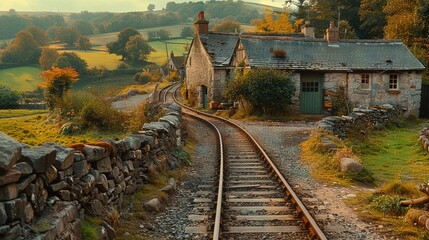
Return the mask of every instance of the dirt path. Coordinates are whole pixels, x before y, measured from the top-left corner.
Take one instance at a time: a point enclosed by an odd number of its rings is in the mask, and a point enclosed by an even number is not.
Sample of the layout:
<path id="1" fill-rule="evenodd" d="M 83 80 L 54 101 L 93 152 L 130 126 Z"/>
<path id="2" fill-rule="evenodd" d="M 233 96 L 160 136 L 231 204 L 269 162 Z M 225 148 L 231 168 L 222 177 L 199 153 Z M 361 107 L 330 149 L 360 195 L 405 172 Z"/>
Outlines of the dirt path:
<path id="1" fill-rule="evenodd" d="M 116 101 L 112 103 L 112 107 L 120 111 L 127 111 L 131 110 L 135 108 L 141 103 L 148 99 L 151 94 L 142 94 L 140 95 L 135 95 L 122 100 Z"/>

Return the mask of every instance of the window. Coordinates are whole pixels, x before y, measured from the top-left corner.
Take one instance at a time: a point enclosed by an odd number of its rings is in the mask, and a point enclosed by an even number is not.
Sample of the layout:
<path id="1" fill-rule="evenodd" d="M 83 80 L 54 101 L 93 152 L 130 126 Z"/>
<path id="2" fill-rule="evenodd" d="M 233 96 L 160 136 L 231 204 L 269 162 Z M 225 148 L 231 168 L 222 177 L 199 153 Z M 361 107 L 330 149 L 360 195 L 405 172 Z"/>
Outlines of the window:
<path id="1" fill-rule="evenodd" d="M 368 90 L 370 89 L 369 78 L 369 74 L 361 74 L 361 89 L 364 90 Z"/>
<path id="2" fill-rule="evenodd" d="M 305 92 L 318 92 L 319 90 L 319 82 L 302 82 L 302 91 Z"/>
<path id="3" fill-rule="evenodd" d="M 398 90 L 398 75 L 396 74 L 390 74 L 389 77 L 389 90 Z"/>

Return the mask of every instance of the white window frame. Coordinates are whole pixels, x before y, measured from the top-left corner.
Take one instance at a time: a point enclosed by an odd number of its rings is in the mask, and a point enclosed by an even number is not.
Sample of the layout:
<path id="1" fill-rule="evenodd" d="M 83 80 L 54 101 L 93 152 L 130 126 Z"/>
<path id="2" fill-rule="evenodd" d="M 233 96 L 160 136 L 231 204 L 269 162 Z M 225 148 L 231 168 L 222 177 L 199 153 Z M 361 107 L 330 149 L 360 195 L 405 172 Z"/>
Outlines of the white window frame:
<path id="1" fill-rule="evenodd" d="M 370 74 L 366 73 L 362 73 L 364 74 L 360 74 L 360 86 L 362 90 L 370 90 L 371 86 L 370 85 Z"/>
<path id="2" fill-rule="evenodd" d="M 389 90 L 394 91 L 399 90 L 399 75 L 394 73 L 391 74 L 389 74 L 388 82 L 389 86 L 388 85 L 389 89 Z"/>

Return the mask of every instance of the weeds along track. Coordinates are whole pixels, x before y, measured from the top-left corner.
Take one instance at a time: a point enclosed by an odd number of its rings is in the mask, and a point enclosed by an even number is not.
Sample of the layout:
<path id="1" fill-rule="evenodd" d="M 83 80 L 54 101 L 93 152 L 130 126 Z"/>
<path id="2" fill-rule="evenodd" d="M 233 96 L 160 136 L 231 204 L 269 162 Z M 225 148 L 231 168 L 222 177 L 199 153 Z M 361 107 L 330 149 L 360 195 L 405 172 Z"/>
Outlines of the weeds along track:
<path id="1" fill-rule="evenodd" d="M 193 223 L 185 229 L 187 233 L 196 234 L 195 239 L 327 239 L 313 218 L 268 156 L 252 136 L 244 129 L 230 121 L 195 110 L 181 104 L 176 98 L 179 85 L 176 84 L 160 90 L 160 98 L 164 101 L 175 101 L 181 105 L 184 114 L 202 121 L 213 129 L 212 133 L 206 134 L 217 134 L 217 142 L 216 146 L 218 153 L 218 159 L 213 159 L 213 167 L 217 167 L 218 174 L 215 179 L 211 179 L 201 183 L 192 204 L 194 208 L 193 214 L 188 217 Z"/>

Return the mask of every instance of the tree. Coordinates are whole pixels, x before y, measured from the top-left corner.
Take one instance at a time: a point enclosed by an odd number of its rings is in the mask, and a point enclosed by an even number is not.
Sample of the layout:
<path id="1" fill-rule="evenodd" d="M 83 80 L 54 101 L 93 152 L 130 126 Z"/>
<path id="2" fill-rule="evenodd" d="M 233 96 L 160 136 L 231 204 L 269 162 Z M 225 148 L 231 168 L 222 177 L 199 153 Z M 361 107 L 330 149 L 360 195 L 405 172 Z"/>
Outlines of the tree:
<path id="1" fill-rule="evenodd" d="M 40 46 L 45 46 L 48 42 L 48 35 L 46 31 L 36 26 L 32 25 L 29 25 L 25 30 L 32 34 L 32 35 L 34 39 L 39 45 Z"/>
<path id="2" fill-rule="evenodd" d="M 254 113 L 258 114 L 263 113 L 268 113 L 270 114 L 285 109 L 287 105 L 291 104 L 292 100 L 291 100 L 296 90 L 293 84 L 289 73 L 270 69 L 261 69 L 259 70 L 251 70 L 243 75 L 238 75 L 230 84 L 228 82 L 224 95 L 231 100 L 234 101 L 246 100 L 252 105 Z"/>
<path id="3" fill-rule="evenodd" d="M 39 62 L 40 66 L 42 70 L 47 70 L 51 69 L 55 62 L 56 62 L 60 55 L 58 53 L 56 49 L 52 49 L 48 47 L 44 47 L 42 50 L 41 57 L 40 55 Z"/>
<path id="4" fill-rule="evenodd" d="M 19 95 L 16 91 L 11 90 L 8 86 L 1 84 L 0 85 L 0 109 L 4 109 L 16 106 L 21 97 Z"/>
<path id="5" fill-rule="evenodd" d="M 147 10 L 151 12 L 155 9 L 155 5 L 153 4 L 149 4 L 147 8 Z"/>
<path id="6" fill-rule="evenodd" d="M 183 27 L 181 31 L 180 35 L 182 38 L 189 37 L 193 37 L 193 29 L 190 27 Z"/>
<path id="7" fill-rule="evenodd" d="M 27 31 L 21 31 L 17 33 L 16 37 L 3 53 L 1 57 L 2 63 L 30 64 L 37 63 L 40 56 L 40 48 L 38 44 L 34 39 L 31 33 Z"/>
<path id="8" fill-rule="evenodd" d="M 94 26 L 91 22 L 82 20 L 78 20 L 80 21 L 76 21 L 73 25 L 80 33 L 80 34 L 85 35 L 89 35 L 94 34 Z"/>
<path id="9" fill-rule="evenodd" d="M 140 61 L 146 61 L 148 56 L 151 52 L 155 51 L 140 35 L 130 36 L 128 43 L 127 41 L 125 48 L 125 52 L 127 57 L 131 62 L 136 63 Z"/>
<path id="10" fill-rule="evenodd" d="M 45 89 L 45 98 L 47 102 L 50 109 L 52 110 L 55 106 L 56 101 L 62 99 L 64 95 L 68 92 L 71 87 L 72 83 L 78 81 L 79 74 L 72 68 L 59 68 L 55 67 L 51 70 L 47 70 L 42 72 L 42 76 L 44 80 L 44 82 L 41 87 Z"/>
<path id="11" fill-rule="evenodd" d="M 81 75 L 87 72 L 87 68 L 88 66 L 86 61 L 79 57 L 76 53 L 72 52 L 64 52 L 59 56 L 54 64 L 56 67 L 63 68 L 72 68 Z"/>
<path id="12" fill-rule="evenodd" d="M 290 16 L 288 11 L 286 9 L 282 12 L 274 13 L 267 9 L 265 9 L 265 16 L 263 19 L 259 18 L 252 21 L 252 23 L 256 28 L 258 31 L 263 32 L 284 32 L 289 33 L 294 32 L 294 29 L 292 24 L 289 20 Z"/>
<path id="13" fill-rule="evenodd" d="M 110 54 L 115 54 L 121 56 L 122 56 L 122 60 L 126 59 L 127 55 L 125 51 L 125 47 L 128 41 L 131 36 L 136 36 L 136 35 L 140 36 L 140 33 L 136 30 L 132 28 L 128 28 L 124 29 L 119 33 L 117 41 L 113 42 L 111 42 L 106 45 Z"/>
<path id="14" fill-rule="evenodd" d="M 385 38 L 390 39 L 402 39 L 406 44 L 410 46 L 417 30 L 417 25 L 416 25 L 418 17 L 416 13 L 417 0 L 387 0 L 387 5 L 382 9 L 387 16 L 387 24 L 385 28 Z"/>
<path id="15" fill-rule="evenodd" d="M 360 28 L 362 33 L 362 37 L 367 38 L 379 38 L 379 39 L 383 38 L 384 28 L 386 24 L 386 14 L 382 11 L 388 0 L 361 0 L 360 8 L 359 13 L 361 24 Z"/>
<path id="16" fill-rule="evenodd" d="M 79 31 L 76 27 L 68 26 L 70 27 L 61 27 L 57 28 L 55 38 L 60 41 L 67 44 L 69 46 L 73 46 L 81 35 Z"/>
<path id="17" fill-rule="evenodd" d="M 81 35 L 77 41 L 77 49 L 82 50 L 86 50 L 84 51 L 91 49 L 92 46 L 88 37 L 82 36 Z"/>
<path id="18" fill-rule="evenodd" d="M 241 28 L 241 26 L 239 22 L 229 20 L 225 20 L 227 21 L 224 21 L 220 24 L 214 26 L 213 29 L 214 32 L 220 32 L 231 33 L 240 32 Z"/>

